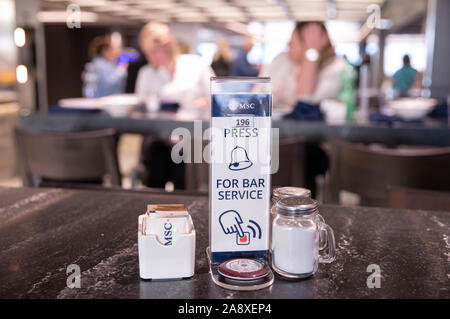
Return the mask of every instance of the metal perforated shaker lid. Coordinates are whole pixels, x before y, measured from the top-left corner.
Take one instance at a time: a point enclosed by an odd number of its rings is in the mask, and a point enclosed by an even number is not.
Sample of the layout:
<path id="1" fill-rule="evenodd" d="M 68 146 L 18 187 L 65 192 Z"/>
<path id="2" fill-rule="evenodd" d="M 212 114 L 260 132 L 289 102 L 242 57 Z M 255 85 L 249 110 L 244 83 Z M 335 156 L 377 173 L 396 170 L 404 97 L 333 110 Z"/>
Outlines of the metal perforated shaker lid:
<path id="1" fill-rule="evenodd" d="M 311 192 L 309 189 L 298 187 L 293 187 L 289 186 L 287 187 L 278 187 L 274 189 L 272 193 L 273 197 L 272 198 L 274 202 L 275 202 L 282 198 L 291 197 L 311 197 Z"/>
<path id="2" fill-rule="evenodd" d="M 279 200 L 276 204 L 276 210 L 277 214 L 296 216 L 297 215 L 308 215 L 317 212 L 318 208 L 318 202 L 309 197 L 287 197 Z"/>

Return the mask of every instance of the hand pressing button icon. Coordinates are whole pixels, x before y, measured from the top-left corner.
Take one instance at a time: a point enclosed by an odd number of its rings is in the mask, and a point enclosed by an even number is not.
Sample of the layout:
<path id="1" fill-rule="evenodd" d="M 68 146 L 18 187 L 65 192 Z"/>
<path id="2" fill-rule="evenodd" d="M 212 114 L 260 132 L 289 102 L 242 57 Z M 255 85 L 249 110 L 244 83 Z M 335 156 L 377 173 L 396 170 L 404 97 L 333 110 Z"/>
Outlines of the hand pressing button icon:
<path id="1" fill-rule="evenodd" d="M 219 217 L 219 222 L 221 226 L 223 231 L 225 234 L 229 234 L 236 233 L 240 238 L 244 237 L 244 232 L 242 229 L 241 224 L 243 224 L 242 218 L 238 212 L 234 210 L 230 210 L 223 212 Z"/>

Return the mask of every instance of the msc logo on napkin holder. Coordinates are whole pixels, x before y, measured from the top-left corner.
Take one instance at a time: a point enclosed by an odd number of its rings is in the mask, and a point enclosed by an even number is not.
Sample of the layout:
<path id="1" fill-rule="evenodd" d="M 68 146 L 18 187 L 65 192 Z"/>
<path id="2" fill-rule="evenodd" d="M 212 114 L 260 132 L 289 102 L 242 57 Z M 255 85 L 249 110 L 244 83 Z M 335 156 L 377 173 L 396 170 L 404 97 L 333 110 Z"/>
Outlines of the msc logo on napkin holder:
<path id="1" fill-rule="evenodd" d="M 172 227 L 173 229 L 172 222 L 171 224 L 168 220 L 165 224 L 164 222 L 164 240 L 165 240 L 164 244 L 165 246 L 169 246 L 172 245 L 173 241 L 173 234 Z"/>

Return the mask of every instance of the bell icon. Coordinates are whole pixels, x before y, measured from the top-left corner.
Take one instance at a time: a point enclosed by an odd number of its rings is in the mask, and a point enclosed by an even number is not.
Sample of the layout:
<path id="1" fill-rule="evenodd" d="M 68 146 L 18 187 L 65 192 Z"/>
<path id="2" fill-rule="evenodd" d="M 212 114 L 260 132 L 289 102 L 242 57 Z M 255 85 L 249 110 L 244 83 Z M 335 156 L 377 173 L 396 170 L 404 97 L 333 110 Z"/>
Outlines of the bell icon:
<path id="1" fill-rule="evenodd" d="M 229 169 L 234 171 L 243 170 L 248 168 L 252 166 L 253 164 L 248 157 L 247 151 L 242 147 L 238 146 L 235 146 L 231 153 L 231 162 L 229 165 Z"/>

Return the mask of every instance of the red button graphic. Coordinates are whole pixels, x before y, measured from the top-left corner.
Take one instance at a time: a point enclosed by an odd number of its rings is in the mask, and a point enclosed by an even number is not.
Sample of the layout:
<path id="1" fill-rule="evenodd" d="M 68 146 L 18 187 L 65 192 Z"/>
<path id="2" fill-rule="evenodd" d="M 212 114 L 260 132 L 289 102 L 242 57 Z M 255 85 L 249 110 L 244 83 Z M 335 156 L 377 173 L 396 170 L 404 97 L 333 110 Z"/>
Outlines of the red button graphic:
<path id="1" fill-rule="evenodd" d="M 246 235 L 241 238 L 239 238 L 240 243 L 246 243 L 247 241 L 247 235 Z"/>

